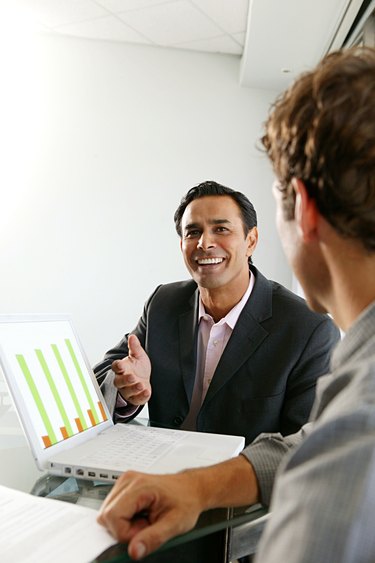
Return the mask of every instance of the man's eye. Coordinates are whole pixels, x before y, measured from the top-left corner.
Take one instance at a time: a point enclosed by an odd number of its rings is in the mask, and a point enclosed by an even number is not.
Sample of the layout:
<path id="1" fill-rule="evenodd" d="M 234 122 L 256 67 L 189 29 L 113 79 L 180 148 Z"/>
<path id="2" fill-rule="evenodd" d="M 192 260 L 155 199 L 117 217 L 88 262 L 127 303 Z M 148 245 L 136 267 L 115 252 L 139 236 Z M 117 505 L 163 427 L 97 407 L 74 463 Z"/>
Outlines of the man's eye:
<path id="1" fill-rule="evenodd" d="M 185 238 L 193 238 L 199 236 L 200 236 L 200 232 L 197 230 L 192 230 L 185 233 Z"/>
<path id="2" fill-rule="evenodd" d="M 225 227 L 223 226 L 219 226 L 216 228 L 216 232 L 226 232 L 229 230 Z"/>

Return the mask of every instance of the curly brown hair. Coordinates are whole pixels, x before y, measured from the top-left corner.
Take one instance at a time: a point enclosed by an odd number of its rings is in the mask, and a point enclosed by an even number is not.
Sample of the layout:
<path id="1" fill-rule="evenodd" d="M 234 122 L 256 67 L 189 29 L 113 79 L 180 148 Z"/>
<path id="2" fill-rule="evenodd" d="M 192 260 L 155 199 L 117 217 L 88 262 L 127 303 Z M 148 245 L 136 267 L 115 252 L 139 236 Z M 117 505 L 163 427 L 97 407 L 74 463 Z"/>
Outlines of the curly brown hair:
<path id="1" fill-rule="evenodd" d="M 321 215 L 343 236 L 359 240 L 368 252 L 375 252 L 375 49 L 359 47 L 341 51 L 327 55 L 312 72 L 305 73 L 276 101 L 265 125 L 266 132 L 261 141 L 273 165 L 283 196 L 283 215 L 288 221 L 294 217 L 294 191 L 291 185 L 292 178 L 298 178 L 304 182 L 310 197 L 314 198 Z"/>

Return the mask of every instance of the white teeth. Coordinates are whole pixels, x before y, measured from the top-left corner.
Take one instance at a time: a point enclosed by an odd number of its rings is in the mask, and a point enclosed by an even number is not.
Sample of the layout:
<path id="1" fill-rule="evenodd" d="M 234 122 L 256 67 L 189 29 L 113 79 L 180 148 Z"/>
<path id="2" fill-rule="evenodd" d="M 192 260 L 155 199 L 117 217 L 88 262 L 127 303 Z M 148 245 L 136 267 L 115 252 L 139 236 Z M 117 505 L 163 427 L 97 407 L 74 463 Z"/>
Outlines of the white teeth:
<path id="1" fill-rule="evenodd" d="M 223 260 L 223 258 L 206 258 L 202 259 L 199 259 L 197 260 L 198 264 L 202 265 L 213 264 L 218 264 L 222 262 Z"/>

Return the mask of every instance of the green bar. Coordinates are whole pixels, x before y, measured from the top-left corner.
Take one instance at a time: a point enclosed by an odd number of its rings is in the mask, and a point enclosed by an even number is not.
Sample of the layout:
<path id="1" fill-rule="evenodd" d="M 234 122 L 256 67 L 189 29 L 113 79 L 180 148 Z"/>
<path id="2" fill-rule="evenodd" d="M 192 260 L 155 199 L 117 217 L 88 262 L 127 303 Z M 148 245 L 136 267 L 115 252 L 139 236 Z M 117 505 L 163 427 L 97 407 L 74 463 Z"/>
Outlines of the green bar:
<path id="1" fill-rule="evenodd" d="M 22 371 L 24 375 L 39 412 L 45 426 L 47 434 L 50 438 L 52 445 L 58 442 L 48 415 L 30 372 L 23 355 L 19 354 L 15 356 Z"/>
<path id="2" fill-rule="evenodd" d="M 85 393 L 87 399 L 91 409 L 94 419 L 97 425 L 99 422 L 99 418 L 96 409 L 95 405 L 90 394 L 80 366 L 79 364 L 71 343 L 69 339 L 65 339 L 65 342 L 68 349 L 73 362 Z"/>
<path id="3" fill-rule="evenodd" d="M 57 345 L 53 344 L 51 346 L 62 373 L 67 386 L 76 409 L 77 414 L 79 418 L 83 428 L 85 430 L 87 429 L 87 425 L 75 391 L 63 360 L 59 351 Z"/>
<path id="4" fill-rule="evenodd" d="M 47 363 L 41 350 L 35 348 L 35 352 L 42 368 L 52 393 L 66 429 L 69 436 L 71 436 L 74 434 L 68 417 L 57 388 L 54 381 L 49 369 Z"/>

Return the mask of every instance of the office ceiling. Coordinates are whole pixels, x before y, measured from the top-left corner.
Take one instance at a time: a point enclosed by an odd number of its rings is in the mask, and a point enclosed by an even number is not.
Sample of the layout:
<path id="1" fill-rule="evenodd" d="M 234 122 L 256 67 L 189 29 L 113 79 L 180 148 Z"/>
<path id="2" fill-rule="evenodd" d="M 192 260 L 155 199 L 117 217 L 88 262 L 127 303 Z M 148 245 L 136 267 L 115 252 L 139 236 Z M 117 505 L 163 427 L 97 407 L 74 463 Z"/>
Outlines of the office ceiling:
<path id="1" fill-rule="evenodd" d="M 315 64 L 328 49 L 334 34 L 349 4 L 360 0 L 258 0 L 0 0 L 0 16 L 3 22 L 8 18 L 15 29 L 103 40 L 226 54 L 241 58 L 241 70 L 239 79 L 242 85 L 279 90 L 284 88 L 297 73 Z"/>

